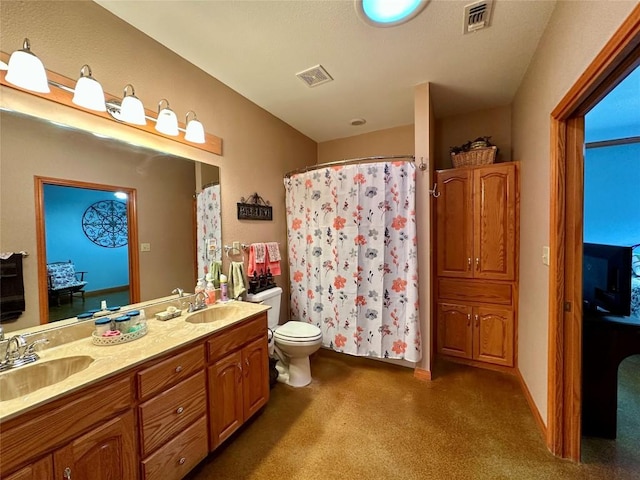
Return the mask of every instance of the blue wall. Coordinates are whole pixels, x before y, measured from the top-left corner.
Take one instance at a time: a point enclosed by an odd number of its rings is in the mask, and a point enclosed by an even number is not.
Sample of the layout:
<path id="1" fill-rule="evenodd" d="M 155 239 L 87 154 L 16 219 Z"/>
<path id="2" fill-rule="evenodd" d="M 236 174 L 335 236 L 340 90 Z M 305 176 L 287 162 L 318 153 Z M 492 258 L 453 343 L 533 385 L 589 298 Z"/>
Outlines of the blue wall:
<path id="1" fill-rule="evenodd" d="M 88 283 L 85 289 L 86 292 L 129 285 L 128 245 L 116 248 L 106 248 L 97 245 L 87 238 L 82 229 L 82 218 L 85 211 L 90 205 L 102 200 L 115 200 L 114 193 L 110 192 L 52 185 L 44 185 L 45 219 L 47 262 L 72 260 L 77 271 L 87 271 L 84 278 Z"/>
<path id="2" fill-rule="evenodd" d="M 587 148 L 585 152 L 584 195 L 584 242 L 623 245 L 632 245 L 640 243 L 640 143 L 594 148 Z M 585 116 L 585 139 L 586 143 L 640 136 L 640 67 L 636 69 L 595 107 Z"/>
<path id="3" fill-rule="evenodd" d="M 637 68 L 626 78 L 585 116 L 585 143 L 640 136 L 640 68 Z"/>
<path id="4" fill-rule="evenodd" d="M 640 244 L 640 144 L 625 145 L 590 149 L 586 150 L 585 159 L 584 242 L 624 245 Z"/>

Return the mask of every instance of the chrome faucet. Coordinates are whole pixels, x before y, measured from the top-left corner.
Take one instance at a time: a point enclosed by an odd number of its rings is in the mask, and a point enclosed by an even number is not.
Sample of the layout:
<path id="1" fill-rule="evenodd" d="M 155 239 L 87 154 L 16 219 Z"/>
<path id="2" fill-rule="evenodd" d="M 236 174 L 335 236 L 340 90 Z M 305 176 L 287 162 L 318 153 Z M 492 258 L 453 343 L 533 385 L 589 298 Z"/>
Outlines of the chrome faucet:
<path id="1" fill-rule="evenodd" d="M 188 312 L 192 312 L 203 309 L 207 307 L 206 300 L 207 296 L 204 292 L 200 291 L 195 294 L 193 303 L 190 302 Z"/>
<path id="2" fill-rule="evenodd" d="M 5 336 L 3 327 L 4 326 L 0 325 L 0 341 L 4 341 L 5 340 Z"/>
<path id="3" fill-rule="evenodd" d="M 38 345 L 48 343 L 49 339 L 39 339 L 29 344 L 27 342 L 24 336 L 20 335 L 15 335 L 10 338 L 7 343 L 6 351 L 4 360 L 0 364 L 0 371 L 2 371 L 34 362 L 40 358 L 35 351 L 35 347 Z"/>
<path id="4" fill-rule="evenodd" d="M 178 287 L 174 289 L 173 289 L 171 293 L 174 294 L 178 294 L 179 298 L 182 298 L 184 295 L 184 290 Z"/>
<path id="5" fill-rule="evenodd" d="M 11 337 L 8 341 L 5 356 L 5 363 L 13 363 L 21 357 L 26 349 L 27 345 L 25 338 L 21 335 L 16 335 Z"/>

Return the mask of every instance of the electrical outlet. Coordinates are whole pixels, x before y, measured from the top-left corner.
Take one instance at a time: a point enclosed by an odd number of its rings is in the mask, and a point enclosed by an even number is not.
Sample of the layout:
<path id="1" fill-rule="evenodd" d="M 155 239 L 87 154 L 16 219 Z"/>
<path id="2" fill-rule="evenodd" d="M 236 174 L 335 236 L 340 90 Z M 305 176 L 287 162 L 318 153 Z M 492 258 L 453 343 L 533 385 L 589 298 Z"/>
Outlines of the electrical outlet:
<path id="1" fill-rule="evenodd" d="M 543 264 L 548 266 L 550 263 L 550 251 L 549 246 L 543 246 L 542 256 L 542 260 Z"/>
<path id="2" fill-rule="evenodd" d="M 232 244 L 234 251 L 240 251 L 240 246 L 241 246 L 239 241 L 234 241 Z"/>
<path id="3" fill-rule="evenodd" d="M 151 247 L 150 243 L 141 243 L 140 246 L 140 251 L 143 252 L 147 252 L 151 251 Z"/>

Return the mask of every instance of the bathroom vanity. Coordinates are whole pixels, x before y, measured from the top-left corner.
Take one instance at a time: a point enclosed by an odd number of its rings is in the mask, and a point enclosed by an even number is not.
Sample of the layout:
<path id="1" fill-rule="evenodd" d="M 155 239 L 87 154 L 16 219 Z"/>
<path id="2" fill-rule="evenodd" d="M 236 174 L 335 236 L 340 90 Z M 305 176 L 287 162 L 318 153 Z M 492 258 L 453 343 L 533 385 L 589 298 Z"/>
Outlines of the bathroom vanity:
<path id="1" fill-rule="evenodd" d="M 94 359 L 88 367 L 62 381 L 20 397 L 0 402 L 0 427 L 2 431 L 0 458 L 0 477 L 7 480 L 98 479 L 180 479 L 266 404 L 269 396 L 266 306 L 237 302 L 231 314 L 218 314 L 216 306 L 164 322 L 148 320 L 149 334 L 139 340 L 116 346 L 97 346 L 85 338 L 44 350 L 40 359 L 32 365 L 69 357 L 88 356 Z M 207 314 L 208 321 L 195 321 Z"/>

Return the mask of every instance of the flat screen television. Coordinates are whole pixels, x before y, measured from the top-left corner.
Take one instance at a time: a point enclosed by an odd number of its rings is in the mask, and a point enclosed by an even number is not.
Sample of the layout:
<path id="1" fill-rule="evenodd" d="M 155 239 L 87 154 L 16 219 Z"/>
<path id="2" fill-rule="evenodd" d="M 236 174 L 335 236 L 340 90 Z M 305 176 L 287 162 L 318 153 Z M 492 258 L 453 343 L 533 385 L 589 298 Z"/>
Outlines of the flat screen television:
<path id="1" fill-rule="evenodd" d="M 631 269 L 632 247 L 587 243 L 583 244 L 583 302 L 586 311 L 607 313 L 611 315 L 624 316 L 630 316 L 631 296 Z"/>

